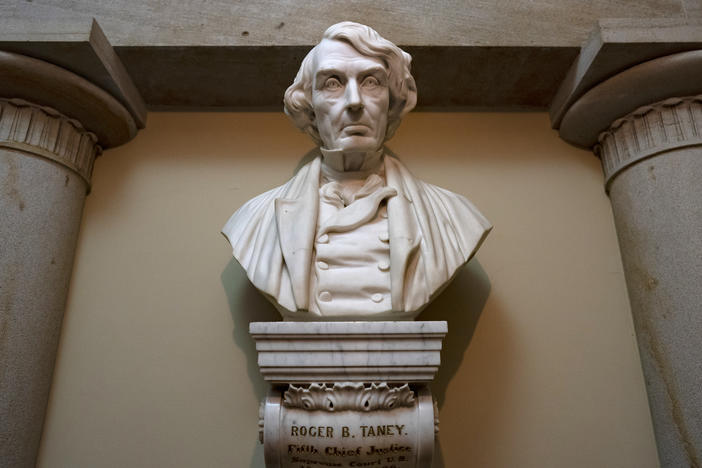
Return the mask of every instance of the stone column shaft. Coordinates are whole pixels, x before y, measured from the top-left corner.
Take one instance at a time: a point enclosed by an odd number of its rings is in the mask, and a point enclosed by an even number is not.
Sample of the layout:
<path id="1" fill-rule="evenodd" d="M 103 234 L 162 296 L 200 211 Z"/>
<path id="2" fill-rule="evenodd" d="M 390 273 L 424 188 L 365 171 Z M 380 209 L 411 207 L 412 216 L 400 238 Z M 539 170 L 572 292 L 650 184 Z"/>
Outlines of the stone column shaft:
<path id="1" fill-rule="evenodd" d="M 598 58 L 587 54 L 574 65 L 575 76 L 610 76 L 603 81 L 594 84 L 583 95 L 567 97 L 572 102 L 560 122 L 559 133 L 563 139 L 579 146 L 592 148 L 601 157 L 607 191 L 611 201 L 650 406 L 660 463 L 663 468 L 702 467 L 702 183 L 702 83 L 702 50 L 694 50 L 695 43 L 661 43 L 657 46 L 671 50 L 679 47 L 683 50 L 618 69 L 616 57 L 603 51 Z M 689 33 L 686 24 L 660 33 L 676 40 Z M 619 59 L 630 60 L 643 50 L 634 46 L 630 56 L 622 55 Z M 634 45 L 639 37 L 635 30 L 632 39 Z M 627 35 L 625 31 L 616 36 L 620 39 Z M 595 47 L 605 39 L 594 40 Z"/>
<path id="2" fill-rule="evenodd" d="M 30 468 L 35 466 L 39 448 L 84 202 L 89 186 L 94 161 L 103 146 L 116 146 L 133 138 L 136 133 L 135 120 L 122 104 L 105 91 L 71 72 L 43 61 L 16 54 L 0 52 L 0 193 L 0 468 Z"/>
<path id="3" fill-rule="evenodd" d="M 2 182 L 0 243 L 0 438 L 2 458 L 0 465 L 10 467 L 33 466 L 34 462 L 27 454 L 37 455 L 48 397 L 82 210 L 94 159 L 99 150 L 95 135 L 88 132 L 78 123 L 49 108 L 42 108 L 23 101 L 0 100 L 0 178 Z"/>
<path id="4" fill-rule="evenodd" d="M 647 388 L 661 463 L 664 467 L 700 467 L 702 444 L 702 111 L 701 97 L 671 99 L 639 109 L 612 124 L 608 130 L 600 135 L 599 151 L 611 200 Z"/>

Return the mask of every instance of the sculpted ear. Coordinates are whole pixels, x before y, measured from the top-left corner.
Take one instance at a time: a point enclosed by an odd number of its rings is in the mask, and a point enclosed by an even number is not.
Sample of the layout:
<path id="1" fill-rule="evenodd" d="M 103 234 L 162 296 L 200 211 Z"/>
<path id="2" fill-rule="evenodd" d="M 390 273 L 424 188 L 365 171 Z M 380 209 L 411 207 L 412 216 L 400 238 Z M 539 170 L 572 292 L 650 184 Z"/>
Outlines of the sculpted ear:
<path id="1" fill-rule="evenodd" d="M 399 118 L 401 119 L 404 115 L 410 111 L 416 106 L 417 98 L 417 93 L 416 84 L 413 77 L 410 75 L 405 78 L 403 88 L 407 88 L 407 96 L 404 102 L 404 105 L 400 113 Z"/>

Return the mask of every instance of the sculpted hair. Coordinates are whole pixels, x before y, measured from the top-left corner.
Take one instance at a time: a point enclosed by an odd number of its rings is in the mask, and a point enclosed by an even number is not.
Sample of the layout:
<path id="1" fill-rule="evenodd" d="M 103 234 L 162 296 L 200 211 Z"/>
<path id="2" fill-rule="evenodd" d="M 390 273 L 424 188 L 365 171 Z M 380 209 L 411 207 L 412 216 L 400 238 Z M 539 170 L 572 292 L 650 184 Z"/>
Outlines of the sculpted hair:
<path id="1" fill-rule="evenodd" d="M 399 125 L 403 116 L 415 107 L 417 95 L 415 82 L 410 72 L 411 56 L 391 42 L 380 36 L 374 29 L 361 24 L 347 21 L 333 25 L 324 32 L 323 39 L 345 41 L 363 55 L 380 59 L 385 65 L 388 72 L 389 98 L 388 123 L 385 140 L 390 139 Z M 309 134 L 317 144 L 321 144 L 312 107 L 312 88 L 314 77 L 314 60 L 318 46 L 315 46 L 304 59 L 292 85 L 284 93 L 284 111 L 299 129 Z"/>

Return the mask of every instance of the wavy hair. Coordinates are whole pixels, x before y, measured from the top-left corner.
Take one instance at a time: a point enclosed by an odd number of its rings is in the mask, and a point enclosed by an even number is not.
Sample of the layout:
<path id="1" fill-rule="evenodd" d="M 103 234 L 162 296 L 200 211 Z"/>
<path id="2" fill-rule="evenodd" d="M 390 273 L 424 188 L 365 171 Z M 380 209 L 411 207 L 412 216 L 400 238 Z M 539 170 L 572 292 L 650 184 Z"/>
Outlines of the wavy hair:
<path id="1" fill-rule="evenodd" d="M 405 114 L 415 107 L 417 96 L 416 84 L 410 72 L 411 56 L 391 42 L 379 35 L 374 29 L 358 23 L 345 21 L 332 25 L 324 32 L 323 39 L 337 40 L 348 43 L 362 55 L 380 59 L 384 64 L 388 72 L 389 99 L 388 122 L 385 137 L 385 141 L 391 138 Z M 316 124 L 312 103 L 312 85 L 314 77 L 314 61 L 318 48 L 318 44 L 304 58 L 292 85 L 284 93 L 284 111 L 299 129 L 310 135 L 318 145 L 322 144 Z"/>

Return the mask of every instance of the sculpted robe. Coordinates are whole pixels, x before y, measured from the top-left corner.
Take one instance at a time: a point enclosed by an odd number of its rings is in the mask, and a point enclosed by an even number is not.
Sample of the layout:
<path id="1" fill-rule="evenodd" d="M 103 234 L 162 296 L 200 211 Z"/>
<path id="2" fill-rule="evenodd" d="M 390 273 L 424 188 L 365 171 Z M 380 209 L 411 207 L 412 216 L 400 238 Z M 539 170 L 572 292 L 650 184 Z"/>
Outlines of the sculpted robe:
<path id="1" fill-rule="evenodd" d="M 446 286 L 458 269 L 472 257 L 491 229 L 491 225 L 466 198 L 415 178 L 399 160 L 386 154 L 383 161 L 387 186 L 394 188 L 398 194 L 387 200 L 392 312 L 381 317 L 370 315 L 350 317 L 344 319 L 400 319 L 413 317 Z M 322 160 L 320 156 L 298 170 L 297 174 L 285 184 L 253 198 L 234 213 L 222 230 L 232 246 L 234 256 L 245 270 L 250 281 L 274 303 L 287 320 L 320 320 L 326 317 L 309 312 L 311 267 L 319 206 L 319 184 Z"/>

